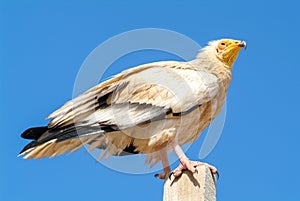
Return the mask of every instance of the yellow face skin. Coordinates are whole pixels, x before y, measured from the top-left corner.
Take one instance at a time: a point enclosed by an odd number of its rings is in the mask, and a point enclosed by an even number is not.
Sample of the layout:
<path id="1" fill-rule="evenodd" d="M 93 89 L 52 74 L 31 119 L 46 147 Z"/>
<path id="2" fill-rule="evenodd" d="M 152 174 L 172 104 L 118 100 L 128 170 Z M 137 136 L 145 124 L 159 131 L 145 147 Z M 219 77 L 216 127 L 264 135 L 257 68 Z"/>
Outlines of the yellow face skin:
<path id="1" fill-rule="evenodd" d="M 224 39 L 220 40 L 216 48 L 217 53 L 217 57 L 225 64 L 230 68 L 232 67 L 232 65 L 236 59 L 241 48 L 245 48 L 246 50 L 246 43 L 245 41 L 229 39 Z"/>

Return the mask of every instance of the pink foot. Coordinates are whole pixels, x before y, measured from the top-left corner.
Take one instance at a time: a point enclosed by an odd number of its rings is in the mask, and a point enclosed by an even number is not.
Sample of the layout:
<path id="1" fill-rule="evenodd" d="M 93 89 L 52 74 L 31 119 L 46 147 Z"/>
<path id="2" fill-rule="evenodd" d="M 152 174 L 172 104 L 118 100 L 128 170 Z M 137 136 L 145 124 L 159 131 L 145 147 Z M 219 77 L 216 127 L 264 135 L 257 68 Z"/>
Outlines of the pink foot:
<path id="1" fill-rule="evenodd" d="M 158 174 L 153 175 L 157 178 L 161 179 L 165 179 L 168 175 L 169 176 L 171 171 L 167 156 L 167 152 L 165 150 L 161 150 L 160 153 L 160 157 L 162 161 L 162 165 L 164 169 L 164 172 L 159 174 Z"/>
<path id="2" fill-rule="evenodd" d="M 167 175 L 168 177 L 170 173 L 171 172 L 170 167 L 166 167 L 165 169 L 164 167 L 164 172 L 159 174 L 157 174 L 153 175 L 157 178 L 162 179 L 164 179 L 162 180 L 166 179 Z"/>
<path id="3" fill-rule="evenodd" d="M 204 163 L 197 161 L 192 161 L 187 158 L 184 158 L 180 159 L 180 164 L 173 172 L 174 177 L 178 177 L 182 174 L 183 170 L 187 170 L 193 173 L 197 172 L 196 167 L 200 166 L 205 165 L 211 170 L 212 174 L 217 174 L 218 177 L 218 172 L 216 168 L 213 166 L 206 163 Z"/>

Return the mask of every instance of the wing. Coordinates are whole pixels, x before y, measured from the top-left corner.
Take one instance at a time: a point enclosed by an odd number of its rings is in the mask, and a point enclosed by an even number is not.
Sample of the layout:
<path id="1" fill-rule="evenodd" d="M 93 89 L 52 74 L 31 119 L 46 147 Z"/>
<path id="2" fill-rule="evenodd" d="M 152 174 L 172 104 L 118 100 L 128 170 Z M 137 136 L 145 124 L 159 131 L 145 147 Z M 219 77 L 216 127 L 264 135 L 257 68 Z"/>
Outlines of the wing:
<path id="1" fill-rule="evenodd" d="M 157 118 L 161 118 L 161 115 L 172 113 L 177 114 L 183 114 L 193 108 L 211 100 L 217 94 L 219 86 L 215 76 L 200 69 L 192 67 L 189 63 L 183 62 L 157 62 L 130 69 L 119 74 L 113 78 L 98 85 L 74 99 L 68 102 L 62 107 L 47 117 L 52 119 L 47 127 L 52 128 L 65 127 L 75 122 L 79 125 L 90 125 L 94 124 L 113 125 L 123 129 Z"/>
<path id="2" fill-rule="evenodd" d="M 26 158 L 38 158 L 48 156 L 55 156 L 70 150 L 74 151 L 88 143 L 94 148 L 105 148 L 107 143 L 103 137 L 107 133 L 112 133 L 116 136 L 122 129 L 133 128 L 137 125 L 146 123 L 150 121 L 157 121 L 168 118 L 177 118 L 190 112 L 214 98 L 218 92 L 219 85 L 215 76 L 198 67 L 196 68 L 189 63 L 185 62 L 157 62 L 136 67 L 122 72 L 111 79 L 101 83 L 74 99 L 68 102 L 63 106 L 48 116 L 51 120 L 47 127 L 42 127 L 29 129 L 22 134 L 22 137 L 35 140 L 30 143 L 22 150 L 21 154 L 27 154 Z M 130 139 L 120 139 L 123 143 L 121 149 L 134 153 L 135 152 Z M 79 137 L 84 140 L 78 140 Z"/>

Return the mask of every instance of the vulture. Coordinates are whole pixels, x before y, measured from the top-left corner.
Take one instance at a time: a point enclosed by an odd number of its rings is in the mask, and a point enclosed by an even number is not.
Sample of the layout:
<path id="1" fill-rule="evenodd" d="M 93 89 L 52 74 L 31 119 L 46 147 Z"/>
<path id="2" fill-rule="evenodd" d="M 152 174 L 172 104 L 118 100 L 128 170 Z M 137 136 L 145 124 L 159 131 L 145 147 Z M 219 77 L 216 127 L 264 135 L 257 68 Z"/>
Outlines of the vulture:
<path id="1" fill-rule="evenodd" d="M 24 159 L 50 157 L 58 156 L 66 152 L 71 153 L 88 144 L 88 150 L 103 149 L 98 159 L 107 158 L 112 155 L 121 156 L 132 154 L 145 154 L 147 163 L 152 166 L 161 161 L 163 166 L 163 172 L 155 175 L 162 180 L 171 174 L 175 177 L 180 176 L 184 170 L 195 172 L 197 166 L 206 165 L 214 175 L 218 173 L 215 167 L 206 163 L 190 160 L 182 150 L 181 145 L 194 142 L 221 111 L 225 100 L 232 76 L 232 67 L 241 49 L 246 47 L 246 41 L 228 39 L 222 39 L 209 42 L 207 46 L 201 49 L 195 59 L 187 62 L 173 61 L 163 61 L 145 64 L 128 69 L 97 85 L 75 98 L 66 103 L 47 117 L 50 121 L 47 126 L 29 128 L 22 133 L 20 137 L 31 140 L 21 151 L 19 155 L 24 155 Z M 181 164 L 172 172 L 168 161 L 168 154 L 174 150 Z"/>

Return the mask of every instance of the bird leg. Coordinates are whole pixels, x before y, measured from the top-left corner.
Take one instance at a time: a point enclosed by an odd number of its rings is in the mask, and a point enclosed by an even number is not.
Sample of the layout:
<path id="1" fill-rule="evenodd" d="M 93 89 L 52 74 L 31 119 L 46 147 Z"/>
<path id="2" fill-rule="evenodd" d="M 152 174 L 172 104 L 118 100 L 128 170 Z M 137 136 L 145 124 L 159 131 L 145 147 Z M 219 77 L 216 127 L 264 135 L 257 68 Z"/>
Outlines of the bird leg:
<path id="1" fill-rule="evenodd" d="M 160 157 L 162 161 L 162 164 L 164 172 L 163 172 L 159 174 L 155 174 L 154 176 L 160 179 L 164 179 L 167 178 L 165 177 L 169 175 L 171 171 L 170 166 L 169 164 L 166 150 L 161 150 L 160 153 Z"/>
<path id="2" fill-rule="evenodd" d="M 170 177 L 173 173 L 174 177 L 178 177 L 182 174 L 183 170 L 187 170 L 193 173 L 197 172 L 196 167 L 199 166 L 205 165 L 211 170 L 212 174 L 217 174 L 218 177 L 218 172 L 216 168 L 213 166 L 206 163 L 201 162 L 197 161 L 192 161 L 189 159 L 187 157 L 184 153 L 180 146 L 176 143 L 174 142 L 173 141 L 172 146 L 180 161 L 180 165 L 170 174 Z"/>

